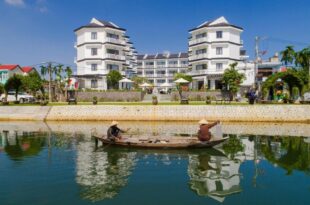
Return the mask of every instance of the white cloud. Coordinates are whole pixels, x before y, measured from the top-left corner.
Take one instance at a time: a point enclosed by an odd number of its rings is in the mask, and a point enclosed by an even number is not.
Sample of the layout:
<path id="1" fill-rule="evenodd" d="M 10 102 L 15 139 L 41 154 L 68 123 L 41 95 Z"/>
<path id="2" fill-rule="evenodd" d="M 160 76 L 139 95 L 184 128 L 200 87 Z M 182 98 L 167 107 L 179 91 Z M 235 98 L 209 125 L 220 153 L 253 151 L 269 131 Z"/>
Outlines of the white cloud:
<path id="1" fill-rule="evenodd" d="M 25 4 L 24 0 L 5 0 L 5 4 L 6 3 L 13 6 L 24 6 Z"/>

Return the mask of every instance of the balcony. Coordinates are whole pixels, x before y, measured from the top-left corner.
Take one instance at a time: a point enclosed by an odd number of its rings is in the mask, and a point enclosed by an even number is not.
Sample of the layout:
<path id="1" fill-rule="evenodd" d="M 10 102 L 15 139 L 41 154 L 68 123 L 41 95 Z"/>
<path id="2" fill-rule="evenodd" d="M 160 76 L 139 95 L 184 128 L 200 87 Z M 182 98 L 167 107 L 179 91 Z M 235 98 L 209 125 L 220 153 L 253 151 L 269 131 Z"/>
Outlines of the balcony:
<path id="1" fill-rule="evenodd" d="M 166 77 L 166 74 L 156 74 L 156 77 Z"/>
<path id="2" fill-rule="evenodd" d="M 161 65 L 156 65 L 157 68 L 165 68 L 167 66 L 164 64 L 159 64 Z"/>
<path id="3" fill-rule="evenodd" d="M 114 54 L 106 54 L 105 53 L 104 58 L 114 59 L 116 60 L 120 60 L 124 61 L 125 60 L 125 56 L 118 55 Z"/>
<path id="4" fill-rule="evenodd" d="M 208 57 L 207 53 L 202 53 L 204 54 L 201 54 L 189 56 L 189 61 L 198 60 L 199 59 L 208 58 Z"/>
<path id="5" fill-rule="evenodd" d="M 206 37 L 202 37 L 204 38 L 193 39 L 189 41 L 189 44 L 190 46 L 196 44 L 204 42 L 205 42 L 209 39 Z"/>
<path id="6" fill-rule="evenodd" d="M 105 38 L 105 41 L 108 42 L 118 44 L 125 45 L 125 41 L 119 39 L 111 38 Z"/>
<path id="7" fill-rule="evenodd" d="M 205 70 L 193 70 L 187 73 L 189 75 L 197 75 L 206 74 L 207 73 L 207 69 L 203 69 Z"/>

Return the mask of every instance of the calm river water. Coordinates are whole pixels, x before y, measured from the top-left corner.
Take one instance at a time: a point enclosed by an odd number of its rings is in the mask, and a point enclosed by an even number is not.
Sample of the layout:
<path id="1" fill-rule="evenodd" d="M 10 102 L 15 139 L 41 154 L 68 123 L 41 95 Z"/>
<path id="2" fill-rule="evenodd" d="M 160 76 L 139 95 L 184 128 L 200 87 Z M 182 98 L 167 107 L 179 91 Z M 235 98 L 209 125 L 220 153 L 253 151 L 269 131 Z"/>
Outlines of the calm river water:
<path id="1" fill-rule="evenodd" d="M 145 150 L 117 148 L 111 146 L 95 148 L 95 144 L 90 135 L 95 132 L 100 135 L 105 133 L 109 123 L 61 122 L 0 122 L 0 204 L 7 205 L 23 204 L 36 205 L 72 204 L 76 205 L 85 204 L 184 204 L 252 204 L 295 205 L 310 204 L 310 124 L 248 124 L 223 124 L 223 131 L 230 139 L 224 144 L 215 149 L 199 150 Z M 131 135 L 144 135 L 160 137 L 178 136 L 182 137 L 196 133 L 197 123 L 163 123 L 121 122 L 120 127 L 126 128 L 131 127 Z"/>

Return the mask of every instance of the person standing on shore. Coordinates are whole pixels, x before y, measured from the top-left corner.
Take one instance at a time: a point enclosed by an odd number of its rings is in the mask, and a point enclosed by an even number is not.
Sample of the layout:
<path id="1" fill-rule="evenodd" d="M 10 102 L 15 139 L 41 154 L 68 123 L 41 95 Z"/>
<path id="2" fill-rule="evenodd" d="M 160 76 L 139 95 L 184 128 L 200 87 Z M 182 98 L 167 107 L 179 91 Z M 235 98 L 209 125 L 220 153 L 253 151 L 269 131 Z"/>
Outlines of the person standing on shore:
<path id="1" fill-rule="evenodd" d="M 208 123 L 208 121 L 204 119 L 200 120 L 199 123 L 200 127 L 198 133 L 198 139 L 203 142 L 205 141 L 209 141 L 211 138 L 211 134 L 209 130 L 210 129 L 219 123 L 221 122 L 219 121 L 217 121 L 213 123 Z"/>

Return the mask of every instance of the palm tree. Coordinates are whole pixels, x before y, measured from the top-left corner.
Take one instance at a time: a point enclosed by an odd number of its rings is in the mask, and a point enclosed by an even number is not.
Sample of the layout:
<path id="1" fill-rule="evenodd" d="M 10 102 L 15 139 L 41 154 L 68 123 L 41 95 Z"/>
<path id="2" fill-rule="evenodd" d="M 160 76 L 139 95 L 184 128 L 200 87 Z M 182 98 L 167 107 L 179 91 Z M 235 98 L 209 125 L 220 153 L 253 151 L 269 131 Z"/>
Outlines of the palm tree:
<path id="1" fill-rule="evenodd" d="M 15 91 L 15 97 L 17 102 L 18 97 L 18 93 L 19 91 L 22 87 L 22 79 L 21 81 L 22 76 L 15 74 L 13 76 L 8 79 L 4 86 L 5 91 L 6 95 L 6 99 L 7 97 L 7 93 L 10 89 L 14 89 Z"/>
<path id="2" fill-rule="evenodd" d="M 68 79 L 68 83 L 71 77 L 73 72 L 71 68 L 68 66 L 67 66 L 64 71 L 65 71 L 67 79 Z"/>
<path id="3" fill-rule="evenodd" d="M 286 49 L 281 52 L 282 57 L 281 60 L 286 66 L 290 63 L 290 64 L 293 63 L 295 56 L 295 51 L 293 47 L 294 46 L 287 46 Z"/>
<path id="4" fill-rule="evenodd" d="M 309 77 L 308 84 L 309 89 L 310 87 L 310 47 L 307 47 L 302 50 L 298 52 L 297 52 L 295 57 L 296 59 L 296 63 L 294 64 L 299 65 L 300 65 L 305 72 L 306 73 L 308 73 L 308 79 Z"/>
<path id="5" fill-rule="evenodd" d="M 46 66 L 40 66 L 41 68 L 41 75 L 44 76 L 47 74 L 48 74 L 49 78 L 49 98 L 50 102 L 52 100 L 51 89 L 51 85 L 53 78 L 53 73 L 54 75 L 56 71 L 56 67 L 51 65 L 53 64 L 52 63 L 48 63 L 48 65 Z"/>

